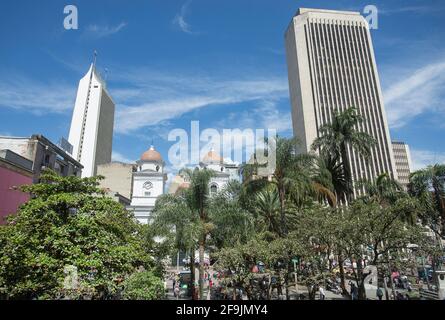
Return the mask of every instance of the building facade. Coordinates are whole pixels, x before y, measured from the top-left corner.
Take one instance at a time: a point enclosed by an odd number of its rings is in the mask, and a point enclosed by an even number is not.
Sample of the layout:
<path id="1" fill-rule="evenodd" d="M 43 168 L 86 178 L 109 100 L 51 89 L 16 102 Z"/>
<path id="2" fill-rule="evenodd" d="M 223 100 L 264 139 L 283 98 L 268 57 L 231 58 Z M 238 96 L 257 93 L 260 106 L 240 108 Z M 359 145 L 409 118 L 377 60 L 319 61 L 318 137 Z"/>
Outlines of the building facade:
<path id="1" fill-rule="evenodd" d="M 393 151 L 398 180 L 406 190 L 409 183 L 410 174 L 412 169 L 411 158 L 410 154 L 409 147 L 406 143 L 398 141 L 393 141 L 392 144 Z"/>
<path id="2" fill-rule="evenodd" d="M 86 75 L 80 80 L 73 112 L 68 141 L 73 147 L 72 156 L 83 165 L 82 177 L 90 177 L 96 175 L 98 165 L 111 162 L 112 144 L 114 121 L 115 104 L 107 91 L 105 82 L 97 72 L 94 64 L 92 64 Z"/>
<path id="3" fill-rule="evenodd" d="M 81 176 L 83 166 L 68 153 L 59 146 L 53 143 L 48 139 L 42 135 L 35 134 L 30 137 L 14 137 L 4 136 L 0 137 L 0 150 L 10 150 L 24 158 L 32 162 L 33 183 L 39 182 L 41 171 L 46 168 L 52 169 L 62 176 Z"/>
<path id="4" fill-rule="evenodd" d="M 164 193 L 165 185 L 167 178 L 164 169 L 165 164 L 160 153 L 156 151 L 154 147 L 152 146 L 140 156 L 140 160 L 136 161 L 136 169 L 133 173 L 133 181 L 131 201 L 131 205 L 127 207 L 127 209 L 133 211 L 136 219 L 142 223 L 150 223 L 151 213 L 158 197 Z"/>
<path id="5" fill-rule="evenodd" d="M 111 163 L 102 164 L 97 166 L 97 175 L 100 175 L 104 177 L 104 179 L 100 181 L 100 187 L 107 189 L 114 193 L 117 193 L 122 196 L 130 200 L 132 195 L 133 179 L 133 173 L 136 169 L 136 165 L 119 162 L 109 162 Z"/>
<path id="6" fill-rule="evenodd" d="M 221 156 L 212 149 L 207 153 L 205 154 L 197 169 L 201 170 L 205 169 L 210 170 L 214 173 L 210 180 L 209 184 L 209 188 L 210 194 L 215 194 L 223 189 L 231 180 L 240 181 L 239 165 L 233 163 L 229 163 L 225 161 Z M 175 193 L 183 188 L 187 188 L 189 184 L 188 178 L 184 174 L 179 173 L 173 180 L 169 188 L 169 193 Z"/>
<path id="7" fill-rule="evenodd" d="M 6 220 L 5 219 L 7 215 L 15 214 L 19 206 L 29 200 L 29 194 L 21 192 L 16 188 L 22 185 L 32 184 L 33 180 L 32 161 L 25 158 L 10 150 L 0 150 L 0 224 L 5 224 Z"/>
<path id="8" fill-rule="evenodd" d="M 356 181 L 364 179 L 371 180 L 382 173 L 387 173 L 393 178 L 397 179 L 391 142 L 371 37 L 367 21 L 358 12 L 305 9 L 301 8 L 292 19 L 285 35 L 286 51 L 293 127 L 294 135 L 301 140 L 300 152 L 309 152 L 314 139 L 318 137 L 320 127 L 332 121 L 335 112 L 344 110 L 350 107 L 356 107 L 359 113 L 365 120 L 358 129 L 376 138 L 377 144 L 371 151 L 371 156 L 366 160 L 348 145 L 348 157 L 354 186 Z M 362 192 L 355 188 L 355 194 Z"/>

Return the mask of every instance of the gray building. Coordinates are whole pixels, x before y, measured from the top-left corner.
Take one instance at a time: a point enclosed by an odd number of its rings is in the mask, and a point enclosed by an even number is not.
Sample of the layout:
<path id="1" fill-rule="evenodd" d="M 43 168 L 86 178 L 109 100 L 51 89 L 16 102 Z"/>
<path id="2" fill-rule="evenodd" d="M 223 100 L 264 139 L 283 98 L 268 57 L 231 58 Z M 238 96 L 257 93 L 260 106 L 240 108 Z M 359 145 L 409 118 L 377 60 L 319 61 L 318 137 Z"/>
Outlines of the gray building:
<path id="1" fill-rule="evenodd" d="M 309 152 L 313 141 L 318 137 L 320 127 L 332 121 L 335 112 L 354 106 L 365 119 L 358 129 L 371 135 L 376 139 L 377 144 L 368 160 L 357 154 L 354 149 L 348 148 L 348 158 L 351 168 L 353 183 L 362 179 L 373 179 L 381 173 L 387 172 L 392 178 L 397 178 L 392 150 L 390 137 L 371 37 L 367 21 L 357 12 L 310 9 L 301 8 L 292 19 L 285 34 L 286 52 L 293 127 L 294 135 L 301 140 L 300 152 Z"/>
<path id="2" fill-rule="evenodd" d="M 393 141 L 392 144 L 393 151 L 398 180 L 401 185 L 406 189 L 409 183 L 409 179 L 412 168 L 410 152 L 409 147 L 406 143 L 398 141 Z"/>
<path id="3" fill-rule="evenodd" d="M 81 176 L 83 166 L 68 153 L 59 146 L 53 143 L 48 139 L 42 135 L 35 134 L 30 137 L 20 137 L 0 136 L 0 150 L 10 150 L 31 162 L 31 169 L 33 173 L 33 183 L 39 182 L 41 171 L 46 168 L 52 169 L 62 176 Z M 13 154 L 8 155 L 13 157 Z"/>

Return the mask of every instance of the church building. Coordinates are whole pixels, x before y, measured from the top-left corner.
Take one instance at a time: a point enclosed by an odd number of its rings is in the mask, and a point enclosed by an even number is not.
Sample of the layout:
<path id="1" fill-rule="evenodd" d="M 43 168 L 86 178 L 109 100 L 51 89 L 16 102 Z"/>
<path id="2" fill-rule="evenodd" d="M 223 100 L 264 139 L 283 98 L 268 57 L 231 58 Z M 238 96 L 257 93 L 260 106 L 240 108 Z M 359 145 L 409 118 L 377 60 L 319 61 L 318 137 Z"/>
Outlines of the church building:
<path id="1" fill-rule="evenodd" d="M 133 181 L 131 203 L 127 208 L 128 210 L 133 211 L 136 219 L 140 222 L 145 224 L 150 222 L 150 216 L 155 204 L 157 198 L 164 193 L 165 184 L 167 179 L 167 175 L 164 171 L 165 164 L 160 153 L 155 150 L 154 146 L 152 146 L 140 156 L 140 160 L 136 161 L 136 169 L 133 173 Z"/>

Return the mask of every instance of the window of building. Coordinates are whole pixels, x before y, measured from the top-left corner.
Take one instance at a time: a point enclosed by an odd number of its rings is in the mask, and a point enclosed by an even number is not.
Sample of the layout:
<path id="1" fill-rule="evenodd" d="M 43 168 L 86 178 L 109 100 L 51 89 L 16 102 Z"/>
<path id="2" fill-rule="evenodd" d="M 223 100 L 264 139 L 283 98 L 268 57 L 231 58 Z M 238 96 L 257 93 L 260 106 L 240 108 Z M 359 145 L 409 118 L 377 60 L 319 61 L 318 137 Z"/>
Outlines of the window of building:
<path id="1" fill-rule="evenodd" d="M 213 195 L 217 193 L 218 191 L 218 186 L 216 184 L 212 184 L 210 187 L 210 193 Z"/>

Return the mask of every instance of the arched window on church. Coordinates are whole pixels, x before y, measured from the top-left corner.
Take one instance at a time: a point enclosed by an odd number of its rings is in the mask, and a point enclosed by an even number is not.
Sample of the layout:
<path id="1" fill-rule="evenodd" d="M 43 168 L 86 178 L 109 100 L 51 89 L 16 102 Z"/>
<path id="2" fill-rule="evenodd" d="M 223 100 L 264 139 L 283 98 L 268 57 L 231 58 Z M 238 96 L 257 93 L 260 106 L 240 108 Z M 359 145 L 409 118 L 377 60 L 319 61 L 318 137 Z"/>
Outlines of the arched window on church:
<path id="1" fill-rule="evenodd" d="M 210 187 L 210 193 L 211 195 L 215 195 L 218 191 L 218 186 L 216 184 L 212 184 Z"/>

